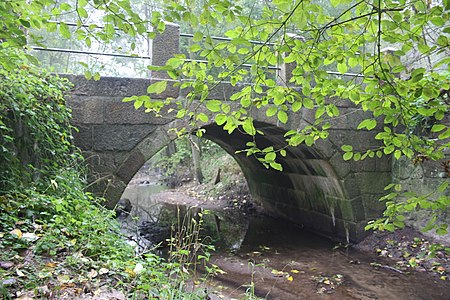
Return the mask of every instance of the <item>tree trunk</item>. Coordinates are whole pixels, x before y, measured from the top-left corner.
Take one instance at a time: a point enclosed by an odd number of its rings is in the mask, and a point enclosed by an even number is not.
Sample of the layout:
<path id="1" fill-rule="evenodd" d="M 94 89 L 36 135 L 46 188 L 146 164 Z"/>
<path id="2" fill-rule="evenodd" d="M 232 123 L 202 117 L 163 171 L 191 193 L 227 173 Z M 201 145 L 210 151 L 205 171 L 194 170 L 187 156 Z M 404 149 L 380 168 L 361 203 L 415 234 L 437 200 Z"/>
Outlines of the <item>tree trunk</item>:
<path id="1" fill-rule="evenodd" d="M 203 183 L 203 176 L 200 163 L 200 158 L 201 154 L 200 147 L 200 139 L 196 136 L 191 136 L 189 140 L 191 145 L 192 155 L 193 160 L 194 174 L 196 180 L 199 184 Z"/>
<path id="2" fill-rule="evenodd" d="M 176 144 L 175 141 L 170 141 L 168 145 L 166 147 L 166 155 L 167 157 L 171 157 L 173 155 L 177 152 Z"/>

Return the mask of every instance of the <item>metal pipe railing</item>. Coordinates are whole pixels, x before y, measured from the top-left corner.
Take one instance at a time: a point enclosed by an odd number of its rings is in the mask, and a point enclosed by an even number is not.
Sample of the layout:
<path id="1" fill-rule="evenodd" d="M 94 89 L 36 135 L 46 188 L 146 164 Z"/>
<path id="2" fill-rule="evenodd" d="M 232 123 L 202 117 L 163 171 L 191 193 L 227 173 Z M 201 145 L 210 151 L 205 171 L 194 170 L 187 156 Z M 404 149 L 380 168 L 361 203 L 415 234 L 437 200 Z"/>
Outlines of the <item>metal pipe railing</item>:
<path id="1" fill-rule="evenodd" d="M 100 52 L 79 50 L 62 48 L 57 48 L 51 47 L 49 48 L 37 46 L 30 46 L 31 49 L 38 51 L 56 52 L 89 55 L 108 56 L 112 57 L 129 58 L 144 59 L 151 60 L 153 56 L 146 55 L 124 54 L 120 53 L 108 52 Z M 352 73 L 342 73 L 334 71 L 326 71 L 328 74 L 333 75 L 351 77 L 357 77 L 362 78 L 366 77 L 362 74 Z M 89 28 L 91 25 L 73 23 L 69 22 L 64 22 L 69 26 L 74 27 L 78 27 Z M 221 41 L 232 41 L 232 38 L 215 36 L 211 36 L 211 39 Z M 264 45 L 273 46 L 277 43 L 272 43 L 257 41 L 249 41 L 253 44 L 258 45 Z M 193 38 L 194 36 L 193 34 L 183 33 L 178 34 L 180 37 Z M 193 61 L 201 63 L 209 63 L 205 60 L 185 59 L 185 61 Z M 281 68 L 277 66 L 268 66 L 267 69 L 272 70 L 280 70 Z M 253 66 L 252 64 L 242 64 L 241 67 L 249 68 Z M 104 26 L 96 25 L 96 28 L 104 29 Z M 59 24 L 62 22 L 53 22 Z M 120 28 L 115 28 L 118 30 Z"/>

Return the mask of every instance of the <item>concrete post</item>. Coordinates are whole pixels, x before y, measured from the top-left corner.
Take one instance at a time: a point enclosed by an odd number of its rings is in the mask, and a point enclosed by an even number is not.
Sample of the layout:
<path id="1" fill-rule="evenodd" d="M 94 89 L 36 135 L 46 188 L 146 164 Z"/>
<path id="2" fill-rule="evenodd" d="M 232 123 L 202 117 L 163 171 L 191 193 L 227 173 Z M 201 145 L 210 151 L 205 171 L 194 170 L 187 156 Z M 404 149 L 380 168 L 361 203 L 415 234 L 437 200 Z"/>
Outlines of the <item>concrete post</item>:
<path id="1" fill-rule="evenodd" d="M 167 22 L 165 30 L 162 34 L 158 34 L 153 40 L 152 47 L 152 66 L 164 66 L 168 60 L 174 56 L 175 54 L 179 54 L 179 44 L 180 32 L 179 25 L 172 23 Z M 165 71 L 151 71 L 151 78 L 168 79 L 169 77 Z"/>

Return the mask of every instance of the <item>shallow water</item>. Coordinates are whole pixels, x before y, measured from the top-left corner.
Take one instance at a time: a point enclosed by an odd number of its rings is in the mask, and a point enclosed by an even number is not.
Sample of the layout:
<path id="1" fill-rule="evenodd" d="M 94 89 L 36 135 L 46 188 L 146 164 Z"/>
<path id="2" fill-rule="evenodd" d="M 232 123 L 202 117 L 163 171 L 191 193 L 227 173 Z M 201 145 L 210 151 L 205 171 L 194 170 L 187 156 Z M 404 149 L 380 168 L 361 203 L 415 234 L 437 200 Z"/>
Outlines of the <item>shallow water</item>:
<path id="1" fill-rule="evenodd" d="M 361 252 L 351 248 L 337 247 L 336 243 L 328 239 L 306 231 L 293 224 L 266 216 L 250 216 L 234 209 L 219 207 L 206 213 L 198 207 L 190 211 L 194 216 L 203 211 L 203 236 L 209 236 L 208 241 L 215 244 L 219 250 L 213 254 L 210 262 L 216 264 L 226 273 L 218 276 L 209 283 L 208 289 L 215 290 L 210 299 L 241 299 L 251 294 L 268 299 L 440 299 L 450 299 L 450 282 L 422 273 L 401 274 L 387 267 L 388 262 L 377 256 Z M 141 216 L 141 221 L 155 221 L 162 227 L 166 227 L 175 222 L 187 211 L 186 207 L 172 204 L 158 203 L 152 195 L 166 188 L 162 186 L 137 186 L 129 188 L 125 196 L 137 207 L 141 207 L 134 212 Z M 382 267 L 373 267 L 374 261 Z M 139 212 L 140 208 L 146 213 Z"/>
<path id="2" fill-rule="evenodd" d="M 422 273 L 402 274 L 390 269 L 380 268 L 374 268 L 371 263 L 376 262 L 383 265 L 387 262 L 378 257 L 352 249 L 344 248 L 335 249 L 336 244 L 329 240 L 309 232 L 303 231 L 294 225 L 278 220 L 267 217 L 259 217 L 251 220 L 240 250 L 230 256 L 225 253 L 215 255 L 212 261 L 224 270 L 226 274 L 217 278 L 215 285 L 224 287 L 220 293 L 227 298 L 242 298 L 253 277 L 256 295 L 268 299 L 450 299 L 450 282 L 428 276 Z"/>

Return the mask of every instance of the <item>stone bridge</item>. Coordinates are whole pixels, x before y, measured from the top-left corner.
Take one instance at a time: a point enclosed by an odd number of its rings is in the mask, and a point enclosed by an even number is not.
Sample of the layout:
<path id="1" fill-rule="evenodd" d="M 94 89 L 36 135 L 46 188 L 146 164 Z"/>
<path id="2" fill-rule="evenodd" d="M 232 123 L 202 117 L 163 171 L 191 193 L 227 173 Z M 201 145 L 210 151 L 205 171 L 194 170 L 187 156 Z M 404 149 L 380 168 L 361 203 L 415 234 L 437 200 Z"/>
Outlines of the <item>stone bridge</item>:
<path id="1" fill-rule="evenodd" d="M 384 188 L 391 180 L 391 162 L 387 157 L 367 159 L 363 161 L 343 161 L 341 147 L 344 143 L 353 145 L 355 151 L 379 146 L 374 139 L 375 132 L 356 130 L 357 124 L 368 116 L 343 100 L 338 106 L 342 115 L 331 122 L 332 127 L 328 140 L 320 140 L 311 147 L 303 145 L 288 149 L 286 157 L 279 160 L 283 167 L 283 172 L 267 169 L 253 157 L 248 157 L 244 154 L 235 154 L 236 150 L 243 150 L 250 137 L 237 131 L 229 134 L 214 124 L 206 124 L 204 137 L 218 144 L 235 158 L 242 169 L 254 199 L 262 203 L 269 212 L 311 229 L 322 234 L 345 240 L 357 241 L 365 236 L 364 227 L 368 221 L 380 215 L 383 206 L 378 200 Z M 179 128 L 183 125 L 169 114 L 158 117 L 140 110 L 135 110 L 132 104 L 122 102 L 123 97 L 146 94 L 148 85 L 165 77 L 157 73 L 148 79 L 102 77 L 99 81 L 87 81 L 81 76 L 66 76 L 75 84 L 69 104 L 73 111 L 73 124 L 80 130 L 74 133 L 76 145 L 81 148 L 91 170 L 91 190 L 107 199 L 107 206 L 112 207 L 117 203 L 128 183 L 143 164 L 175 138 L 168 133 L 170 128 Z M 280 126 L 275 119 L 270 119 L 262 112 L 254 114 L 255 126 L 265 134 L 257 137 L 258 146 L 263 147 L 271 145 L 285 146 L 284 135 L 290 129 L 300 129 L 314 121 L 314 110 L 301 110 L 290 115 L 288 124 Z M 225 84 L 215 91 L 213 98 L 227 100 L 233 87 Z M 162 64 L 171 54 L 170 47 L 165 46 L 163 53 L 158 54 L 156 48 L 153 55 L 159 56 Z M 164 43 L 174 45 L 172 53 L 178 52 L 178 35 L 173 38 L 163 38 Z M 170 88 L 158 98 L 179 97 L 178 90 Z"/>

